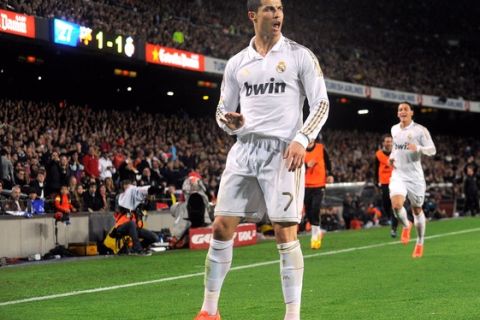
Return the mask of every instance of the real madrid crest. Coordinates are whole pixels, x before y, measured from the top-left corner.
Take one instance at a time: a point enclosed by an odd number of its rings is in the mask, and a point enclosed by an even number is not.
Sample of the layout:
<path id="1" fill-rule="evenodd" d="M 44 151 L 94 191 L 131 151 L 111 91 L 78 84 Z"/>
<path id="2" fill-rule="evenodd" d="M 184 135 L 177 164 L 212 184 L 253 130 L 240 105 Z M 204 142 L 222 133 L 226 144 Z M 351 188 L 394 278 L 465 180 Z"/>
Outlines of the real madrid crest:
<path id="1" fill-rule="evenodd" d="M 283 73 L 286 69 L 286 63 L 284 61 L 280 61 L 277 65 L 276 67 L 276 71 L 279 73 Z"/>

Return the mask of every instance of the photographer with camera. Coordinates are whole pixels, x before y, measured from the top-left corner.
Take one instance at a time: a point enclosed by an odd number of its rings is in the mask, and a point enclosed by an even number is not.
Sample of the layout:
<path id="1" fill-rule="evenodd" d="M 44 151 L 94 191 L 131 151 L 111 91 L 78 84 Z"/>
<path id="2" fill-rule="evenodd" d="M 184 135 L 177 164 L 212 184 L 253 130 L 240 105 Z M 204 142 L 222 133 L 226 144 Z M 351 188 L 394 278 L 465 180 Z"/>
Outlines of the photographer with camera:
<path id="1" fill-rule="evenodd" d="M 137 187 L 129 180 L 123 180 L 121 186 L 123 191 L 118 197 L 118 206 L 114 215 L 115 221 L 115 225 L 110 234 L 111 237 L 116 238 L 119 236 L 131 236 L 133 243 L 133 254 L 147 256 L 152 254 L 147 248 L 153 243 L 159 241 L 158 236 L 153 232 L 144 228 L 143 225 L 143 209 L 146 204 L 146 201 L 149 195 L 152 196 L 157 195 L 161 193 L 161 189 L 153 186 L 147 186 Z M 141 238 L 143 242 L 139 242 Z"/>

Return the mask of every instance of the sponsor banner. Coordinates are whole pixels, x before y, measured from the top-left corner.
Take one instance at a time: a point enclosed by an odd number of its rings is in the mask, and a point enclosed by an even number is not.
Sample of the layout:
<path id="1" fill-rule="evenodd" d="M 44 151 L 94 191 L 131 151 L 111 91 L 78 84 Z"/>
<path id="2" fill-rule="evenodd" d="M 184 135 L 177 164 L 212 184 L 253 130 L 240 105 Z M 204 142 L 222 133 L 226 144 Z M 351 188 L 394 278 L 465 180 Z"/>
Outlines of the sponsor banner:
<path id="1" fill-rule="evenodd" d="M 164 47 L 147 43 L 145 47 L 145 58 L 147 62 L 157 64 L 179 68 L 184 69 L 198 71 L 205 71 L 205 57 L 202 55 L 186 51 L 176 49 L 172 48 Z"/>
<path id="2" fill-rule="evenodd" d="M 0 10 L 0 32 L 21 36 L 32 38 L 35 38 L 35 20 L 33 16 L 29 16 L 10 11 L 4 10 Z"/>
<path id="3" fill-rule="evenodd" d="M 363 85 L 354 84 L 345 82 L 328 79 L 325 79 L 326 88 L 328 93 L 329 92 L 351 96 L 366 98 L 370 95 L 370 88 Z"/>
<path id="4" fill-rule="evenodd" d="M 238 225 L 234 234 L 234 247 L 241 246 L 251 245 L 256 244 L 257 240 L 256 225 L 251 223 L 247 223 Z M 190 249 L 208 249 L 212 235 L 212 227 L 205 227 L 203 228 L 191 228 L 189 231 L 189 245 Z"/>
<path id="5" fill-rule="evenodd" d="M 421 95 L 413 93 L 391 90 L 380 88 L 375 87 L 371 87 L 371 99 L 391 102 L 395 102 L 400 103 L 398 102 L 406 101 L 414 105 L 424 104 Z"/>
<path id="6" fill-rule="evenodd" d="M 218 74 L 223 74 L 226 66 L 227 60 L 213 58 L 211 57 L 205 56 L 205 71 L 208 72 Z"/>
<path id="7" fill-rule="evenodd" d="M 467 106 L 466 111 L 476 112 L 480 112 L 480 102 L 478 102 L 468 101 L 468 105 Z"/>
<path id="8" fill-rule="evenodd" d="M 469 105 L 471 105 L 471 102 L 459 99 L 455 99 L 445 98 L 434 96 L 424 95 L 423 97 L 424 101 L 424 105 L 426 106 L 444 109 L 455 110 L 460 111 L 464 111 L 469 108 Z"/>

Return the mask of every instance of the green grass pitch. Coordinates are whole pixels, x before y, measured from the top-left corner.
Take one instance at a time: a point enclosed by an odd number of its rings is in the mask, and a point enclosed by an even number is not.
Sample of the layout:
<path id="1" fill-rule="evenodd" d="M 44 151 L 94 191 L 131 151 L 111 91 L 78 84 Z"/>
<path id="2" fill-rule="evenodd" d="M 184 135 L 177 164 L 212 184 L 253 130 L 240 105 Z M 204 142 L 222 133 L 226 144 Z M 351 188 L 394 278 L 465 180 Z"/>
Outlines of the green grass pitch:
<path id="1" fill-rule="evenodd" d="M 302 319 L 332 320 L 337 319 L 399 319 L 403 320 L 454 319 L 480 319 L 480 218 L 463 218 L 428 223 L 424 258 L 415 260 L 411 258 L 414 242 L 404 246 L 391 239 L 387 228 L 327 233 L 321 250 L 313 251 L 309 248 L 309 236 L 300 237 L 305 258 L 305 271 L 302 301 Z M 29 319 L 35 320 L 70 319 L 106 320 L 131 319 L 160 319 L 191 320 L 201 307 L 203 295 L 203 267 L 206 251 L 179 250 L 143 257 L 130 256 L 56 261 L 52 263 L 40 263 L 0 268 L 0 320 Z M 255 246 L 235 248 L 232 269 L 225 282 L 220 301 L 222 320 L 282 320 L 284 310 L 279 277 L 278 254 L 273 241 L 265 241 Z"/>

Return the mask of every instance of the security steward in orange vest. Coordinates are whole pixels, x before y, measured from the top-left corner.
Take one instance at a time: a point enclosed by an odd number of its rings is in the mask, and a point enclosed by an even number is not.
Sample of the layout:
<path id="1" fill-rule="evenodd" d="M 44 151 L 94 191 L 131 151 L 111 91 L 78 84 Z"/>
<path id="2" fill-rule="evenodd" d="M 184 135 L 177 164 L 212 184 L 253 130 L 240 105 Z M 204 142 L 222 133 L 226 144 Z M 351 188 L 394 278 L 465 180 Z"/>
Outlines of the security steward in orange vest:
<path id="1" fill-rule="evenodd" d="M 382 196 L 382 203 L 384 215 L 388 220 L 391 226 L 390 234 L 393 239 L 397 236 L 397 231 L 398 221 L 393 213 L 390 199 L 389 190 L 389 183 L 393 168 L 389 162 L 389 157 L 392 150 L 393 142 L 392 137 L 387 134 L 382 137 L 382 148 L 377 151 L 375 155 L 374 172 L 375 170 L 374 179 L 376 185 L 381 188 Z"/>
<path id="2" fill-rule="evenodd" d="M 321 245 L 322 237 L 320 211 L 324 196 L 326 183 L 333 183 L 333 176 L 330 175 L 331 169 L 331 163 L 327 152 L 324 146 L 320 141 L 320 138 L 317 139 L 309 143 L 306 150 L 305 161 L 306 170 L 305 173 L 305 193 L 304 202 L 306 218 L 310 223 L 312 228 L 311 241 L 311 248 L 315 250 L 320 249 Z"/>
<path id="3" fill-rule="evenodd" d="M 143 225 L 143 215 L 141 207 L 148 195 L 156 195 L 161 193 L 161 189 L 157 187 L 149 186 L 136 187 L 128 179 L 122 182 L 123 191 L 118 197 L 118 204 L 115 214 L 114 212 L 115 226 L 111 234 L 112 237 L 119 235 L 131 237 L 133 242 L 133 254 L 142 255 L 151 255 L 151 252 L 146 249 L 153 243 L 159 241 L 158 235 L 151 231 L 144 228 Z M 144 240 L 140 243 L 140 238 Z"/>

